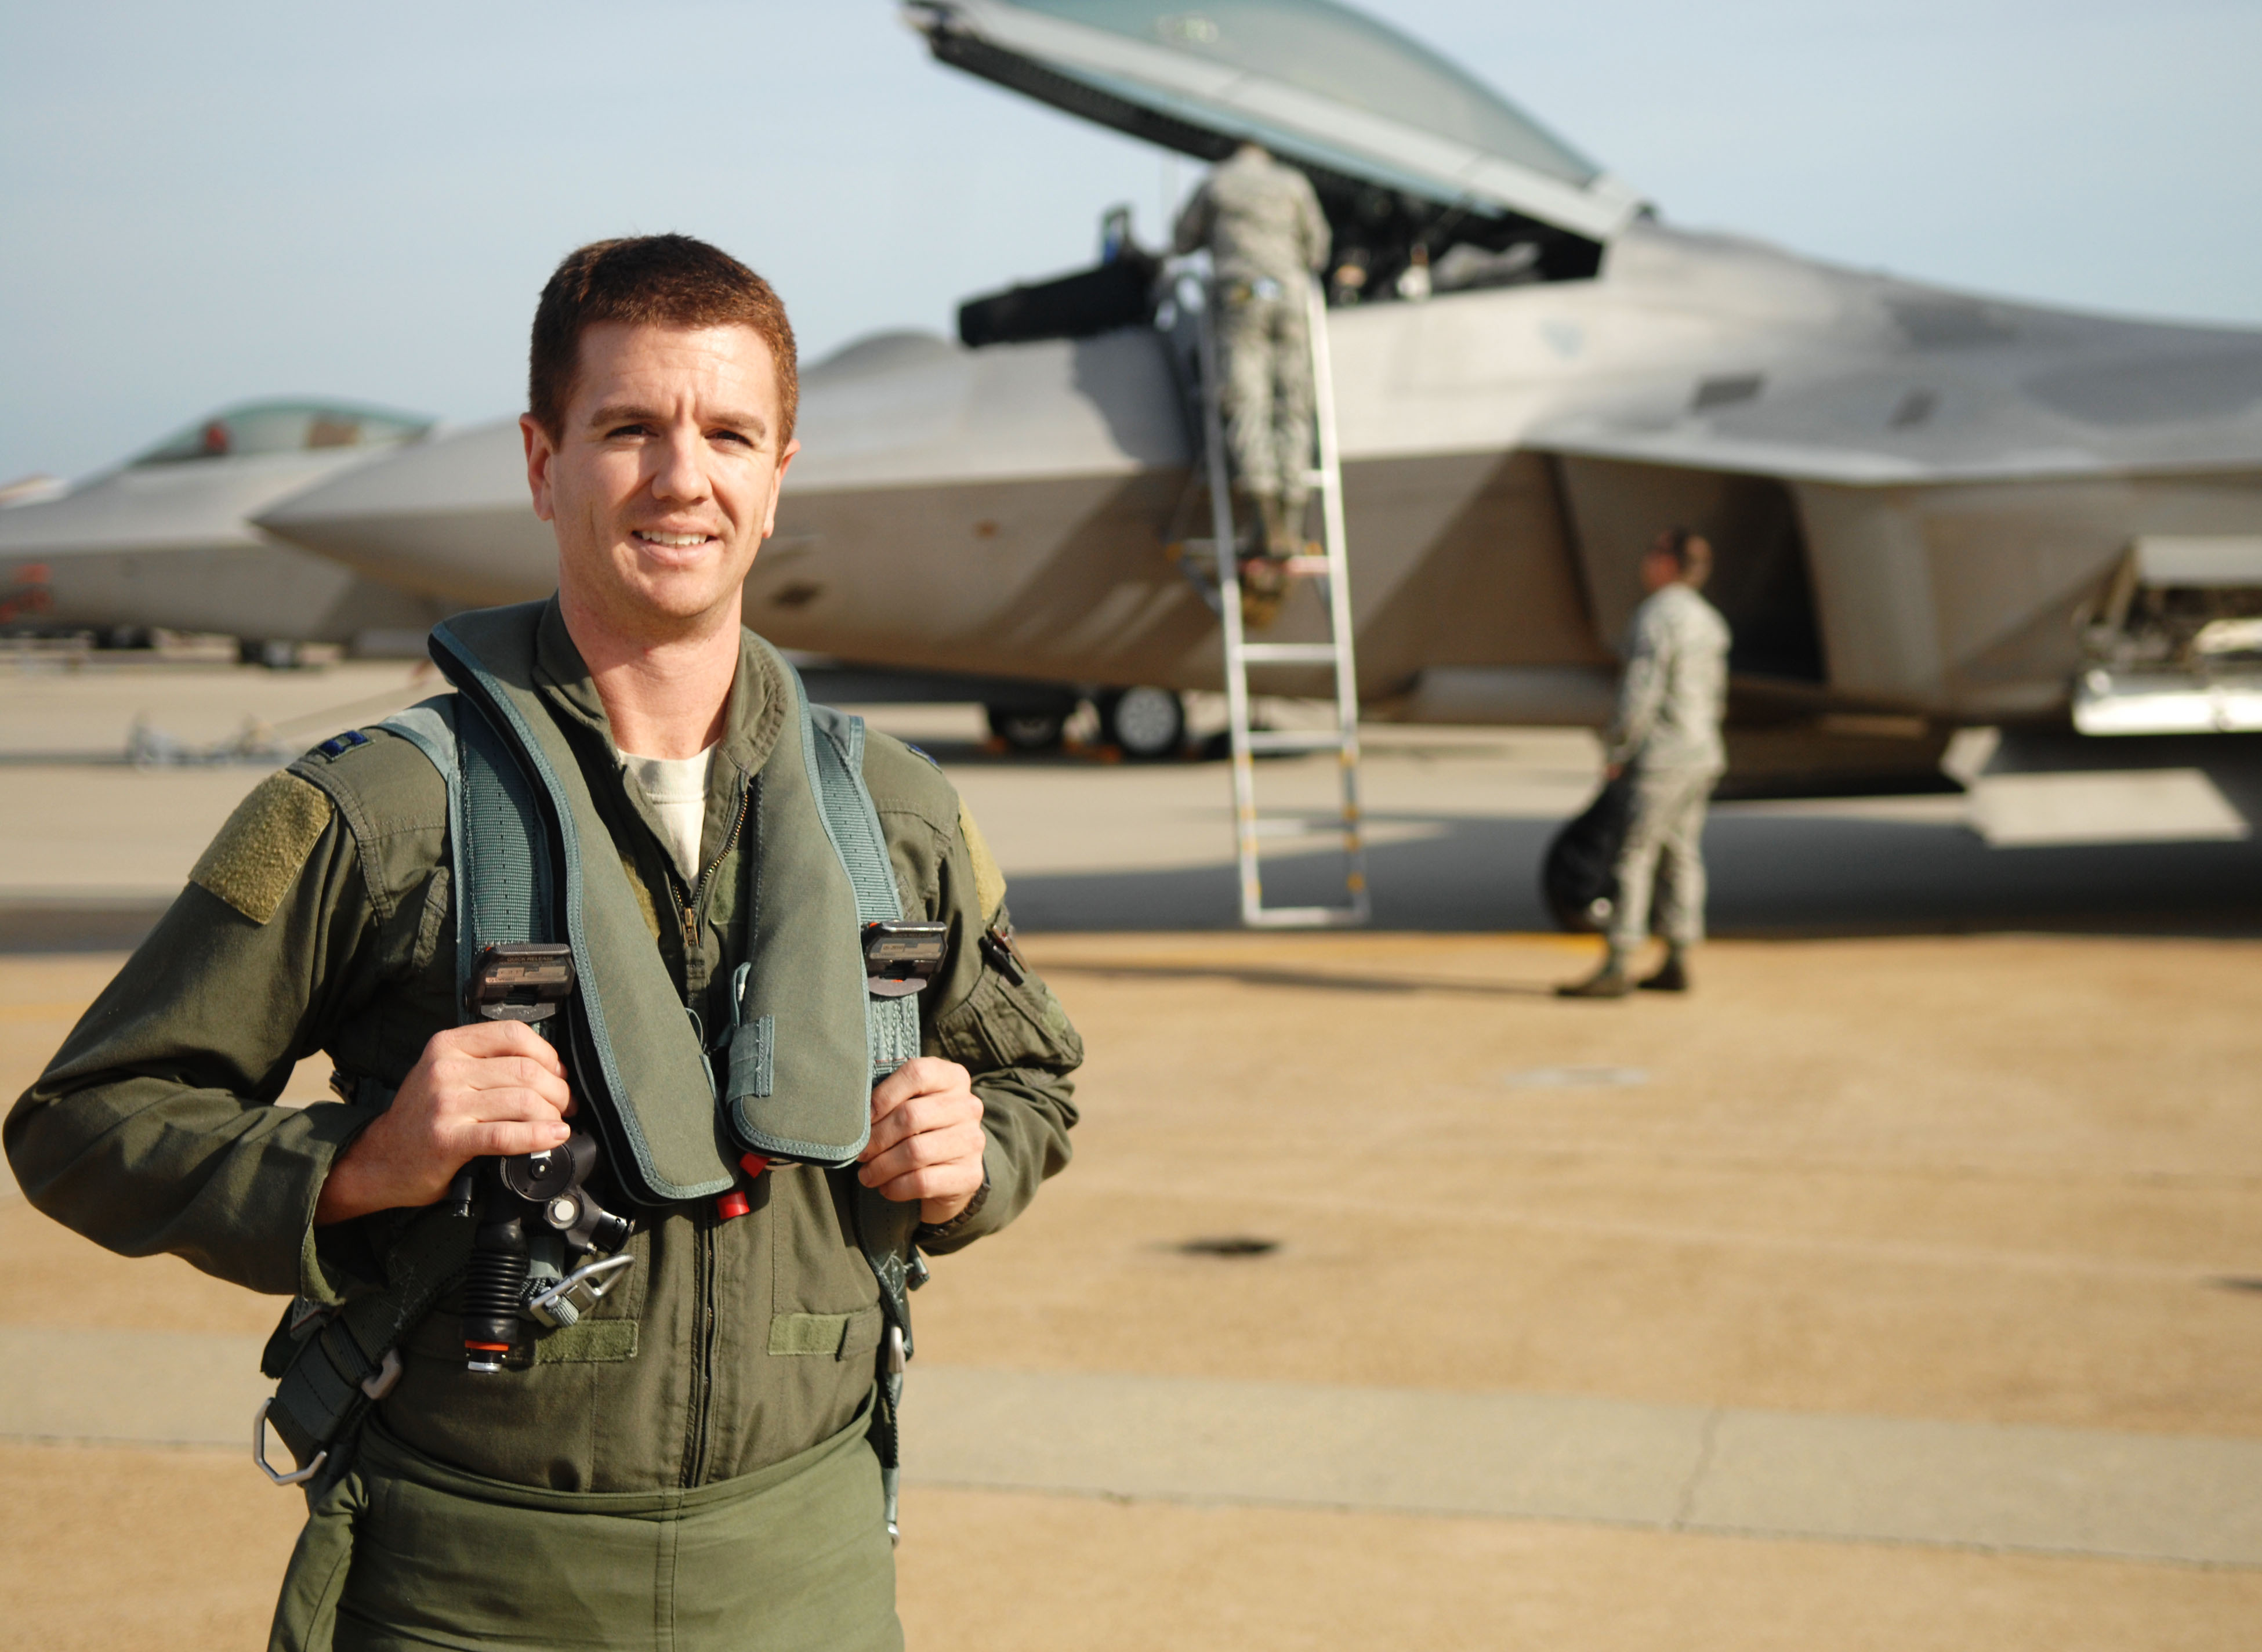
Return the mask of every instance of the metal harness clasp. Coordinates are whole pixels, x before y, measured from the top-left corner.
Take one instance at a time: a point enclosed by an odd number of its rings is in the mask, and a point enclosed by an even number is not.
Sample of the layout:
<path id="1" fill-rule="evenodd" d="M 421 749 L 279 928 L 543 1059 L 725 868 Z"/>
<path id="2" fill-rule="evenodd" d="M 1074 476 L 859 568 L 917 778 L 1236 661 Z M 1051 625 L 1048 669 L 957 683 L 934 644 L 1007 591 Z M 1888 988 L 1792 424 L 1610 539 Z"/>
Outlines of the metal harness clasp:
<path id="1" fill-rule="evenodd" d="M 525 1302 L 526 1311 L 538 1322 L 554 1329 L 573 1324 L 592 1309 L 622 1277 L 622 1271 L 634 1263 L 634 1254 L 624 1253 L 587 1263 Z"/>

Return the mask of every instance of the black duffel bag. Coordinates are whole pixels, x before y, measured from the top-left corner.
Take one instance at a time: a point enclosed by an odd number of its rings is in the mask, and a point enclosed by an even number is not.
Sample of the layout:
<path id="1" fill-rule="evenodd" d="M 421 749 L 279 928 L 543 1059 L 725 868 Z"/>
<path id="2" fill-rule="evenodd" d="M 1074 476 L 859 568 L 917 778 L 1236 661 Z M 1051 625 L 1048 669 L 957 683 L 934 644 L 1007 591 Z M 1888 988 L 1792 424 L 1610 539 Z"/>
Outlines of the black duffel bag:
<path id="1" fill-rule="evenodd" d="M 1615 866 L 1630 825 L 1633 793 L 1630 778 L 1624 775 L 1607 783 L 1587 809 L 1557 832 L 1544 857 L 1541 876 L 1542 896 L 1556 924 L 1567 933 L 1606 933 L 1615 913 L 1617 891 Z"/>

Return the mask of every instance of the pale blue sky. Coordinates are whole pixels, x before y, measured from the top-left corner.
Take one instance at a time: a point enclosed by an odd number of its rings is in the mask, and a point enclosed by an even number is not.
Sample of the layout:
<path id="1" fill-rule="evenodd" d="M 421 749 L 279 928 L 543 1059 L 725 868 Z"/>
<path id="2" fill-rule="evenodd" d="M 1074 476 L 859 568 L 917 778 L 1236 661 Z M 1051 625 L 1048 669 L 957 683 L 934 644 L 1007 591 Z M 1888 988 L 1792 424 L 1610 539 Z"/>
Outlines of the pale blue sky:
<path id="1" fill-rule="evenodd" d="M 669 0 L 359 5 L 0 1 L 0 482 L 31 471 L 83 473 L 228 400 L 281 393 L 329 394 L 471 420 L 516 410 L 533 297 L 558 256 L 585 239 L 672 228 L 710 237 L 762 268 L 785 292 L 809 356 L 881 327 L 948 328 L 961 297 L 1088 261 L 1103 208 L 1129 199 L 1150 239 L 1166 192 L 1192 185 L 1195 169 L 933 64 L 885 0 Z M 1829 259 L 2007 295 L 2148 315 L 2262 323 L 2262 7 L 2251 0 L 1904 0 L 1889 7 L 1772 0 L 1590 0 L 1545 8 L 1515 0 L 1376 0 L 1368 7 L 1466 65 L 1657 202 L 1671 222 L 1745 232 Z"/>

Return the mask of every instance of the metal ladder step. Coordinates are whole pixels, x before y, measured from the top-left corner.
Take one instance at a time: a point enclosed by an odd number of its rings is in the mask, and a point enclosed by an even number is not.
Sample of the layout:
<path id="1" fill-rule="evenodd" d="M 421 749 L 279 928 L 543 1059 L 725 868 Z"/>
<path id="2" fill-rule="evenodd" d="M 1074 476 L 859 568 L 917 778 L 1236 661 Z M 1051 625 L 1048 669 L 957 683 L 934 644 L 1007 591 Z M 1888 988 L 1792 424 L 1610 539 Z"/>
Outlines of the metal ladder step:
<path id="1" fill-rule="evenodd" d="M 1345 748 L 1351 740 L 1341 730 L 1290 731 L 1251 730 L 1249 736 L 1250 749 L 1257 753 L 1312 751 Z"/>
<path id="2" fill-rule="evenodd" d="M 1352 874 L 1347 883 L 1353 895 L 1352 903 L 1346 906 L 1258 907 L 1252 913 L 1244 913 L 1245 926 L 1258 928 L 1308 928 L 1362 927 L 1370 920 L 1363 875 Z"/>
<path id="3" fill-rule="evenodd" d="M 1354 836 L 1360 831 L 1356 818 L 1345 817 L 1330 821 L 1316 821 L 1292 816 L 1261 816 L 1249 823 L 1248 829 L 1257 836 L 1279 838 L 1334 835 Z"/>
<path id="4" fill-rule="evenodd" d="M 1217 292 L 1212 282 L 1200 306 L 1200 365 L 1205 464 L 1211 504 L 1212 532 L 1207 541 L 1181 540 L 1180 555 L 1203 550 L 1214 558 L 1216 606 L 1222 629 L 1243 923 L 1253 928 L 1331 927 L 1363 925 L 1372 914 L 1360 826 L 1358 714 L 1344 516 L 1326 307 L 1317 283 L 1306 283 L 1318 462 L 1303 478 L 1315 494 L 1322 524 L 1318 552 L 1284 559 L 1286 575 L 1319 581 L 1329 639 L 1322 642 L 1251 642 L 1244 636 L 1238 564 L 1241 542 L 1234 520 L 1220 394 L 1221 384 L 1216 330 Z M 1330 835 L 1339 839 L 1344 855 L 1344 905 L 1269 906 L 1264 901 L 1259 847 L 1263 840 Z M 1259 816 L 1254 758 L 1260 754 L 1328 752 L 1336 753 L 1342 806 L 1330 823 L 1302 816 Z M 1264 666 L 1312 666 L 1329 668 L 1334 726 L 1327 731 L 1254 729 L 1248 671 Z"/>

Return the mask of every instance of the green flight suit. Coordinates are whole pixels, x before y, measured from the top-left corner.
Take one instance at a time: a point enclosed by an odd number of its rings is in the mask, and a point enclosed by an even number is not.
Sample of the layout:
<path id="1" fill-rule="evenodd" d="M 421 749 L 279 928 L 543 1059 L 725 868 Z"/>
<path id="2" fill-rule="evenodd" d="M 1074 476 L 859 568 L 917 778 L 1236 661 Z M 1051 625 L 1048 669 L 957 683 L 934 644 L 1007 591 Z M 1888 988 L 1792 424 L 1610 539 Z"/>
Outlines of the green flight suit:
<path id="1" fill-rule="evenodd" d="M 882 1321 L 875 1279 L 853 1236 L 851 1172 L 779 1165 L 753 1184 L 751 1216 L 726 1222 L 710 1202 L 636 1211 L 601 1180 L 592 1191 L 637 1222 L 625 1280 L 577 1325 L 540 1333 L 530 1368 L 489 1377 L 465 1373 L 453 1292 L 404 1341 L 402 1379 L 376 1409 L 348 1474 L 325 1476 L 278 1609 L 276 1645 L 352 1646 L 866 1647 L 900 1644 L 875 1460 L 861 1439 Z M 45 1212 L 121 1254 L 169 1252 L 253 1290 L 335 1304 L 374 1285 L 398 1212 L 314 1230 L 311 1216 L 328 1168 L 457 1013 L 444 783 L 414 746 L 378 728 L 356 745 L 328 742 L 247 797 L 171 908 L 7 1117 L 4 1145 L 28 1197 Z M 945 1254 L 1005 1225 L 1067 1161 L 1078 1038 L 1034 973 L 1018 985 L 987 962 L 980 937 L 1005 925 L 1003 881 L 947 780 L 920 753 L 874 733 L 864 762 L 906 916 L 950 924 L 946 966 L 921 996 L 922 1049 L 967 1065 L 985 1109 L 987 1191 L 961 1218 L 920 1234 L 923 1250 Z M 700 869 L 675 865 L 655 814 L 623 770 L 600 698 L 552 602 L 540 617 L 535 675 L 544 704 L 571 741 L 671 974 L 704 1027 L 727 1026 L 729 977 L 744 953 L 744 855 L 759 835 L 759 777 L 793 699 L 776 656 L 748 635 L 710 771 Z M 298 1109 L 273 1106 L 296 1061 L 321 1050 L 336 1064 L 343 1101 Z"/>

